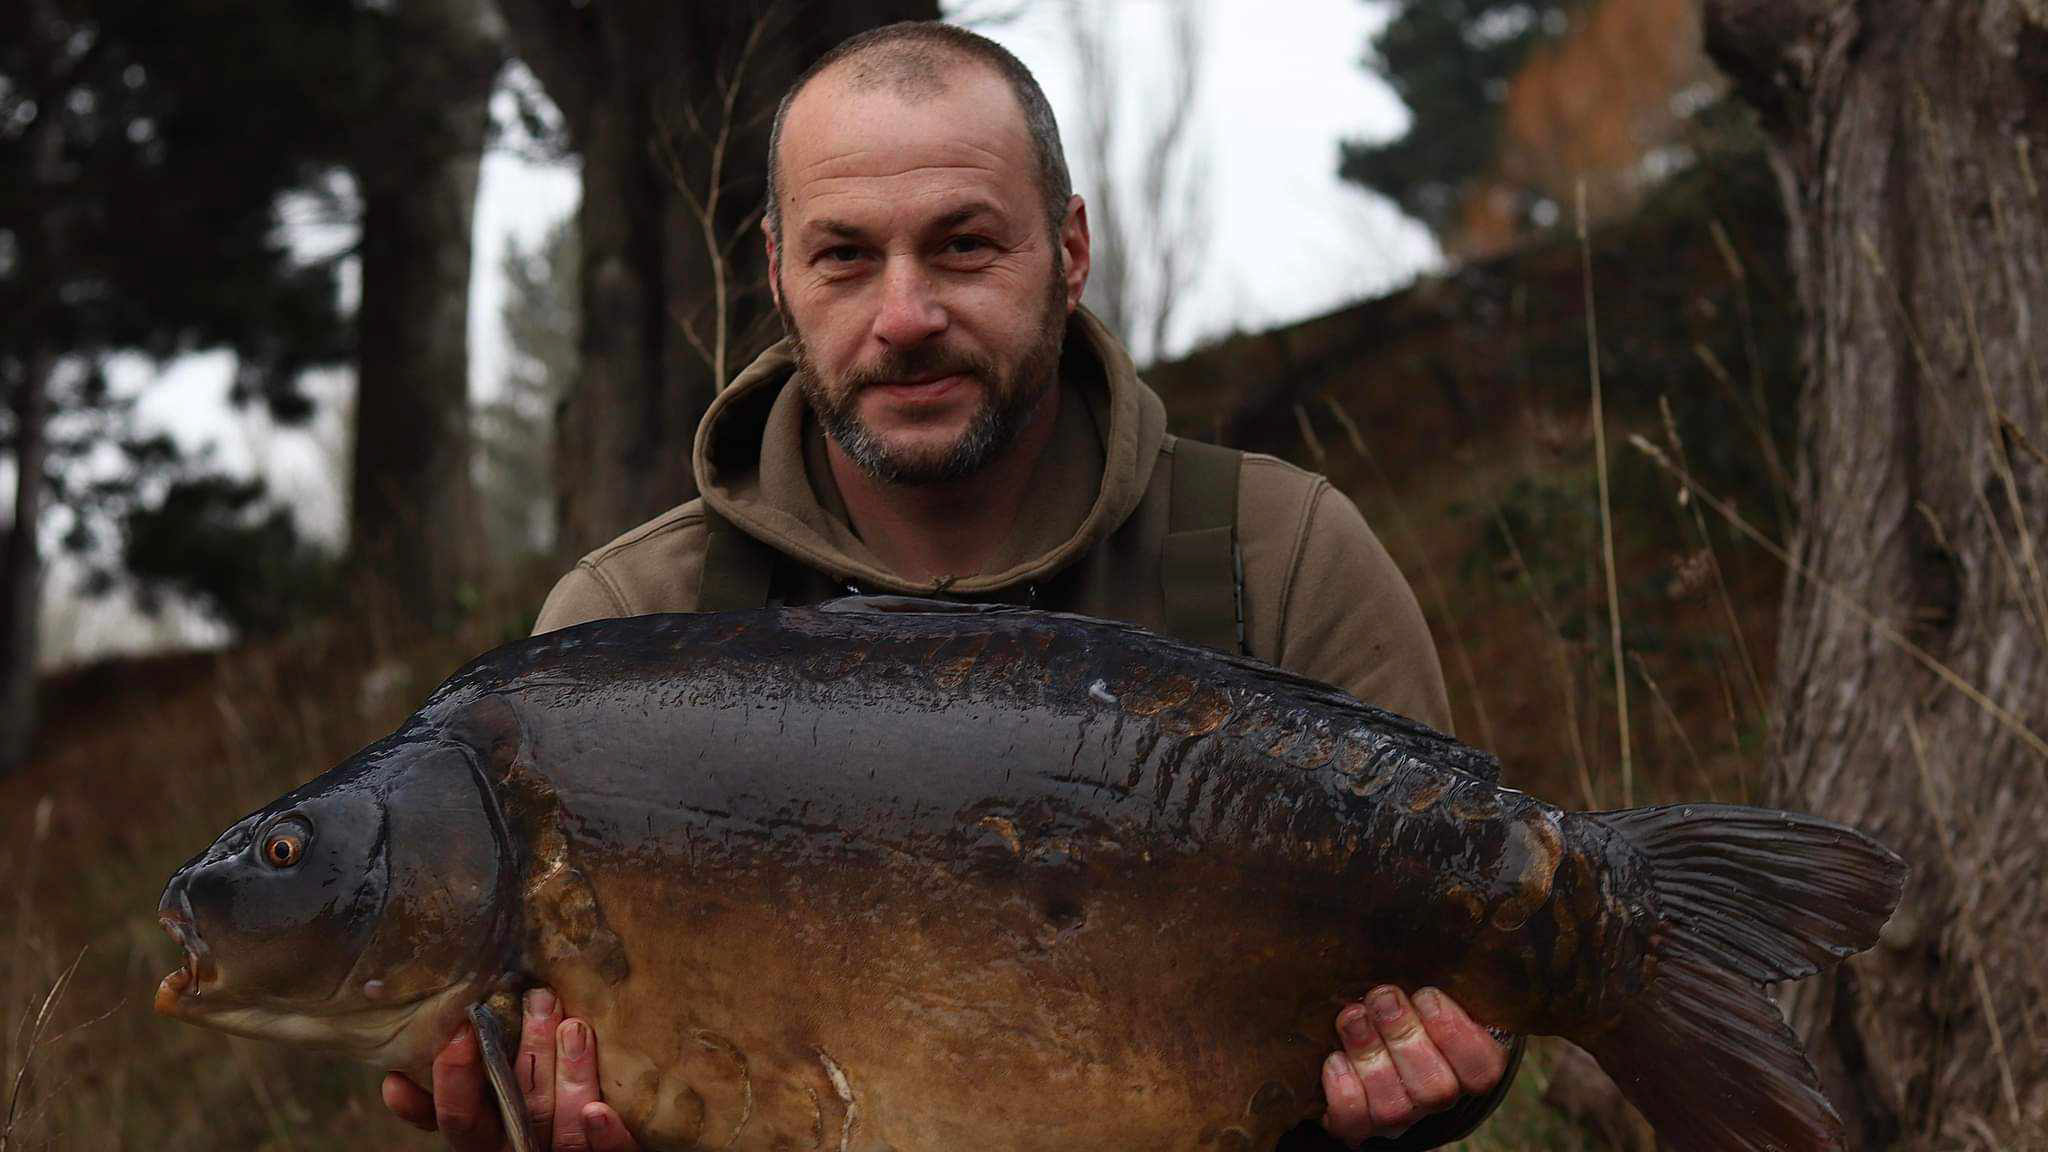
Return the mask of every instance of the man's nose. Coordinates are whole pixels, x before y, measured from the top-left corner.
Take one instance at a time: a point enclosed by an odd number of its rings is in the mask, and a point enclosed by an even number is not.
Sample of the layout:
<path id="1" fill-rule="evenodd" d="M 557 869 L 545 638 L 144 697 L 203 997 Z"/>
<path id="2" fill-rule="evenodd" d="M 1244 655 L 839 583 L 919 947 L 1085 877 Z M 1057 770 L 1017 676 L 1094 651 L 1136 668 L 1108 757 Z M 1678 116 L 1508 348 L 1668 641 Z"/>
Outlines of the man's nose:
<path id="1" fill-rule="evenodd" d="M 880 307 L 874 323 L 874 334 L 885 343 L 898 348 L 912 347 L 943 331 L 948 323 L 946 311 L 938 298 L 928 272 L 915 261 L 900 258 L 890 260 L 884 269 Z"/>

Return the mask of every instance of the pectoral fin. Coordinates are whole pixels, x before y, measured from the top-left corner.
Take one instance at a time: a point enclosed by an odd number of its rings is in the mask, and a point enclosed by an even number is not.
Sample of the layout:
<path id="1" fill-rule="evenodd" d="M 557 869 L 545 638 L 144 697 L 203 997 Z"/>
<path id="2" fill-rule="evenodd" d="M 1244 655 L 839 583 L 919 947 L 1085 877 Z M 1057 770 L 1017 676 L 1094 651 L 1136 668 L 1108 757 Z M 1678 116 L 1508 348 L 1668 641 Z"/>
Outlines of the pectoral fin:
<path id="1" fill-rule="evenodd" d="M 469 1008 L 469 1017 L 475 1030 L 482 1060 L 512 1152 L 537 1152 L 540 1146 L 534 1136 L 526 1110 L 524 1097 L 516 1082 L 506 1047 L 504 1031 L 495 1015 L 485 1003 L 476 1003 Z"/>

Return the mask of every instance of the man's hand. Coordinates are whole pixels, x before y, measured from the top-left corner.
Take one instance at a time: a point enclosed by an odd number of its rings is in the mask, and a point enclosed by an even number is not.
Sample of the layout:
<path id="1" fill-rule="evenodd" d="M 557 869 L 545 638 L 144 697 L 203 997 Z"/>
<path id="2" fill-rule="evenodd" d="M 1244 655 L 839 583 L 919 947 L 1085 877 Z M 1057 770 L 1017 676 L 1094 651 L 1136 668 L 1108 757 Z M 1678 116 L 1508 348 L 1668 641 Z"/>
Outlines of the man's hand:
<path id="1" fill-rule="evenodd" d="M 1324 1063 L 1322 1078 L 1327 1108 L 1322 1124 L 1331 1135 L 1353 1149 L 1369 1137 L 1395 1137 L 1419 1119 L 1449 1108 L 1465 1095 L 1486 1095 L 1499 1084 L 1509 1057 L 1499 1043 L 1441 991 L 1425 988 L 1411 1000 L 1394 986 L 1374 988 L 1365 1002 L 1346 1006 L 1339 1014 L 1336 1025 L 1345 1051 L 1332 1053 Z"/>
<path id="2" fill-rule="evenodd" d="M 526 996 L 518 1051 L 512 1062 L 541 1149 L 556 1152 L 638 1152 L 638 1147 L 614 1109 L 600 1101 L 595 1035 L 585 1021 L 562 1019 L 554 996 L 547 989 L 533 989 Z M 382 1100 L 394 1114 L 424 1130 L 441 1130 L 453 1152 L 509 1152 L 473 1030 L 466 1022 L 433 1061 L 431 1096 L 403 1075 L 392 1073 L 382 1082 Z"/>

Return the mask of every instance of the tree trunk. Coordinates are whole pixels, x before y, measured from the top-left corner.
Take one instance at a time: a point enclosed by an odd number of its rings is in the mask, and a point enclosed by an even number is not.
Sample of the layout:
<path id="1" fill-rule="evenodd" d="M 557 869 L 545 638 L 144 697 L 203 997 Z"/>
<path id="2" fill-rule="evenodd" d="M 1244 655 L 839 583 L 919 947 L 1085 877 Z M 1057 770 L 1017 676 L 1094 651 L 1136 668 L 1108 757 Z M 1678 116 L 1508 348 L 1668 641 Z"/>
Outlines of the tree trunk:
<path id="1" fill-rule="evenodd" d="M 1773 131 L 1807 320 L 1794 555 L 1811 575 L 1789 582 L 1780 635 L 1776 780 L 1780 801 L 1864 826 L 1902 853 L 1915 869 L 1904 901 L 1877 950 L 1794 990 L 1787 1004 L 1850 1128 L 1849 1146 L 2035 1147 L 2048 1133 L 2048 994 L 2041 957 L 2048 952 L 2048 759 L 2038 734 L 2048 733 L 2048 514 L 2048 386 L 2048 217 L 2041 187 L 2048 155 L 2048 5 L 2039 0 L 1708 0 L 1708 45 Z M 1934 661 L 1987 698 L 1972 700 Z M 1858 603 L 1886 623 L 1874 626 L 1844 601 Z"/>
<path id="2" fill-rule="evenodd" d="M 46 447 L 46 427 L 52 359 L 47 349 L 38 346 L 29 354 L 15 404 L 15 441 L 16 485 L 12 525 L 7 533 L 0 577 L 0 777 L 25 764 L 35 731 L 39 609 L 43 570 L 38 538 Z"/>
<path id="3" fill-rule="evenodd" d="M 57 358 L 46 337 L 58 307 L 57 273 L 64 250 L 64 235 L 53 209 L 62 196 L 64 137 L 55 109 L 55 93 L 63 89 L 62 77 L 46 73 L 34 93 L 42 110 L 30 126 L 26 152 L 32 163 L 25 217 L 29 226 L 16 230 L 20 278 L 28 287 L 23 329 L 28 333 L 13 400 L 16 479 L 13 516 L 0 561 L 0 777 L 9 774 L 27 762 L 35 733 L 40 611 L 44 569 L 39 537 L 47 461 L 50 391 Z M 37 5 L 35 21 L 53 33 L 65 25 L 46 1 Z"/>
<path id="4" fill-rule="evenodd" d="M 697 422 L 719 387 L 780 333 L 766 291 L 766 266 L 756 225 L 765 189 L 768 122 L 786 86 L 825 49 L 861 29 L 895 20 L 937 18 L 936 0 L 864 0 L 826 5 L 740 0 L 685 4 L 638 0 L 584 6 L 561 0 L 505 0 L 502 6 L 516 47 L 563 113 L 582 164 L 584 186 L 579 221 L 583 250 L 580 370 L 559 418 L 556 466 L 561 549 L 574 556 L 694 495 L 689 456 Z"/>
<path id="5" fill-rule="evenodd" d="M 395 4 L 381 30 L 378 121 L 365 132 L 356 170 L 364 201 L 357 402 L 351 512 L 351 556 L 369 591 L 399 624 L 437 623 L 453 615 L 462 592 L 478 578 L 482 533 L 471 463 L 466 346 L 474 205 L 489 120 L 489 98 L 502 53 L 488 5 L 478 0 Z"/>

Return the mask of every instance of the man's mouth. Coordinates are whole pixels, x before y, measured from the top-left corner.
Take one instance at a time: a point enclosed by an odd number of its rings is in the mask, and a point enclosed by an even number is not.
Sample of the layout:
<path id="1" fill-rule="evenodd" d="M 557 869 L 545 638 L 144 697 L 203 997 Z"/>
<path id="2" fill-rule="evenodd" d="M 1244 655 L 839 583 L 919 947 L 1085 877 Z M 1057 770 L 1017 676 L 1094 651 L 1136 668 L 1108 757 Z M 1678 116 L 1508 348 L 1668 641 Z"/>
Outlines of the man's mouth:
<path id="1" fill-rule="evenodd" d="M 870 386 L 894 397 L 933 398 L 951 391 L 969 378 L 965 373 L 951 373 L 880 382 Z"/>

